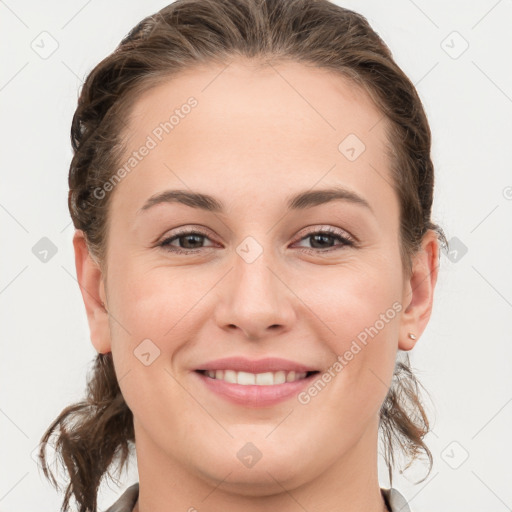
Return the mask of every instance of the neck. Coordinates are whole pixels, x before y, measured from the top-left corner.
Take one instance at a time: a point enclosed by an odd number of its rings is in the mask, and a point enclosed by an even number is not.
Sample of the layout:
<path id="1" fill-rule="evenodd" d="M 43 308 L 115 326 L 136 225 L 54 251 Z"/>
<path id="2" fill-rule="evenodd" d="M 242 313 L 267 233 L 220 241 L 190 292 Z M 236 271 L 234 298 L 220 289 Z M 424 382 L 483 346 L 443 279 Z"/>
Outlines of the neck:
<path id="1" fill-rule="evenodd" d="M 240 490 L 236 482 L 230 480 L 228 475 L 218 481 L 212 481 L 175 460 L 152 442 L 143 429 L 134 422 L 139 480 L 139 498 L 132 512 L 169 512 L 175 510 L 194 512 L 206 509 L 210 512 L 264 512 L 269 509 L 284 512 L 296 512 L 298 508 L 318 512 L 388 512 L 379 487 L 377 465 L 377 425 L 372 425 L 352 448 L 313 479 L 305 483 L 295 484 L 290 481 L 278 481 L 269 474 L 268 487 L 259 483 L 250 494 Z"/>

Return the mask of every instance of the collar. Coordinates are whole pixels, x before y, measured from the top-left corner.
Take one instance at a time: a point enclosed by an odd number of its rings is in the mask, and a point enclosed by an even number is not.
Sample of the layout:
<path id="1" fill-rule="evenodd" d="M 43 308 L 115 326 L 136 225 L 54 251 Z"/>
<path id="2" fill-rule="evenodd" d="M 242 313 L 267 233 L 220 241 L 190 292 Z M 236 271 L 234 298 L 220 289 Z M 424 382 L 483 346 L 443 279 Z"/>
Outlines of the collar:
<path id="1" fill-rule="evenodd" d="M 139 483 L 137 482 L 126 489 L 116 502 L 111 505 L 105 512 L 132 512 L 134 506 L 138 498 L 139 490 Z M 387 505 L 391 512 L 411 512 L 408 503 L 402 494 L 397 490 L 393 488 L 386 489 L 381 487 L 381 493 Z"/>

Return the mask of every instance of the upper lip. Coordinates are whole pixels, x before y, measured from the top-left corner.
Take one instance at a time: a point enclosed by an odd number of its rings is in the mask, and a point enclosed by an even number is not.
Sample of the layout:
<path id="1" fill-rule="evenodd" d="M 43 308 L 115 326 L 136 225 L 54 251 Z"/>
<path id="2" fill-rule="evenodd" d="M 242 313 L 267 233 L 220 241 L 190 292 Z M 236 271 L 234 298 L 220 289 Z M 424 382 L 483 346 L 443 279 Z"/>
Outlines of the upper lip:
<path id="1" fill-rule="evenodd" d="M 242 371 L 252 373 L 259 373 L 281 371 L 289 371 L 304 372 L 317 371 L 316 368 L 286 359 L 275 357 L 271 357 L 254 360 L 239 356 L 240 357 L 227 357 L 207 362 L 198 367 L 197 370 L 229 370 Z"/>

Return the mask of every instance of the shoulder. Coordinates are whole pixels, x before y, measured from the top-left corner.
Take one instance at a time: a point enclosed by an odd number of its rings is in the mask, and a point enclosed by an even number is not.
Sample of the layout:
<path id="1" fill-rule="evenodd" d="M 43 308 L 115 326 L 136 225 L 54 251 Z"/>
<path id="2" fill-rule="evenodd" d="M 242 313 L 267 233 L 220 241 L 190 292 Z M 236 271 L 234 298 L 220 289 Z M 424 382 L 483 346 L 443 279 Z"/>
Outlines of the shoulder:
<path id="1" fill-rule="evenodd" d="M 126 489 L 123 494 L 119 497 L 117 501 L 110 506 L 105 512 L 132 512 L 134 506 L 138 498 L 139 490 L 139 483 L 137 482 Z"/>
<path id="2" fill-rule="evenodd" d="M 392 488 L 387 489 L 381 488 L 381 492 L 386 501 L 387 504 L 391 511 L 392 512 L 412 512 L 405 497 L 396 489 Z"/>

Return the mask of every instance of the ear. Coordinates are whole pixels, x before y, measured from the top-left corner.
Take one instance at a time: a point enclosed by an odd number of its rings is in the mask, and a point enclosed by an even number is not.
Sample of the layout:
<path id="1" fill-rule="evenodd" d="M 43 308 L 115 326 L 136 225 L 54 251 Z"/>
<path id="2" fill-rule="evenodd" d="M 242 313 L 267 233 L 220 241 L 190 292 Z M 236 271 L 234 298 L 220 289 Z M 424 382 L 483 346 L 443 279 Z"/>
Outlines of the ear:
<path id="1" fill-rule="evenodd" d="M 73 243 L 75 254 L 75 263 L 77 276 L 87 315 L 92 344 L 99 353 L 107 353 L 111 351 L 111 346 L 110 329 L 108 319 L 108 313 L 106 307 L 106 297 L 104 285 L 104 279 L 99 265 L 91 255 L 87 246 L 83 231 L 76 229 L 73 239 Z"/>
<path id="2" fill-rule="evenodd" d="M 439 244 L 436 231 L 428 230 L 424 237 L 420 248 L 413 258 L 411 277 L 404 283 L 402 321 L 400 330 L 399 349 L 407 351 L 412 349 L 427 325 L 432 311 L 434 290 L 437 281 L 439 265 Z M 409 337 L 409 332 L 417 338 L 413 340 Z"/>

